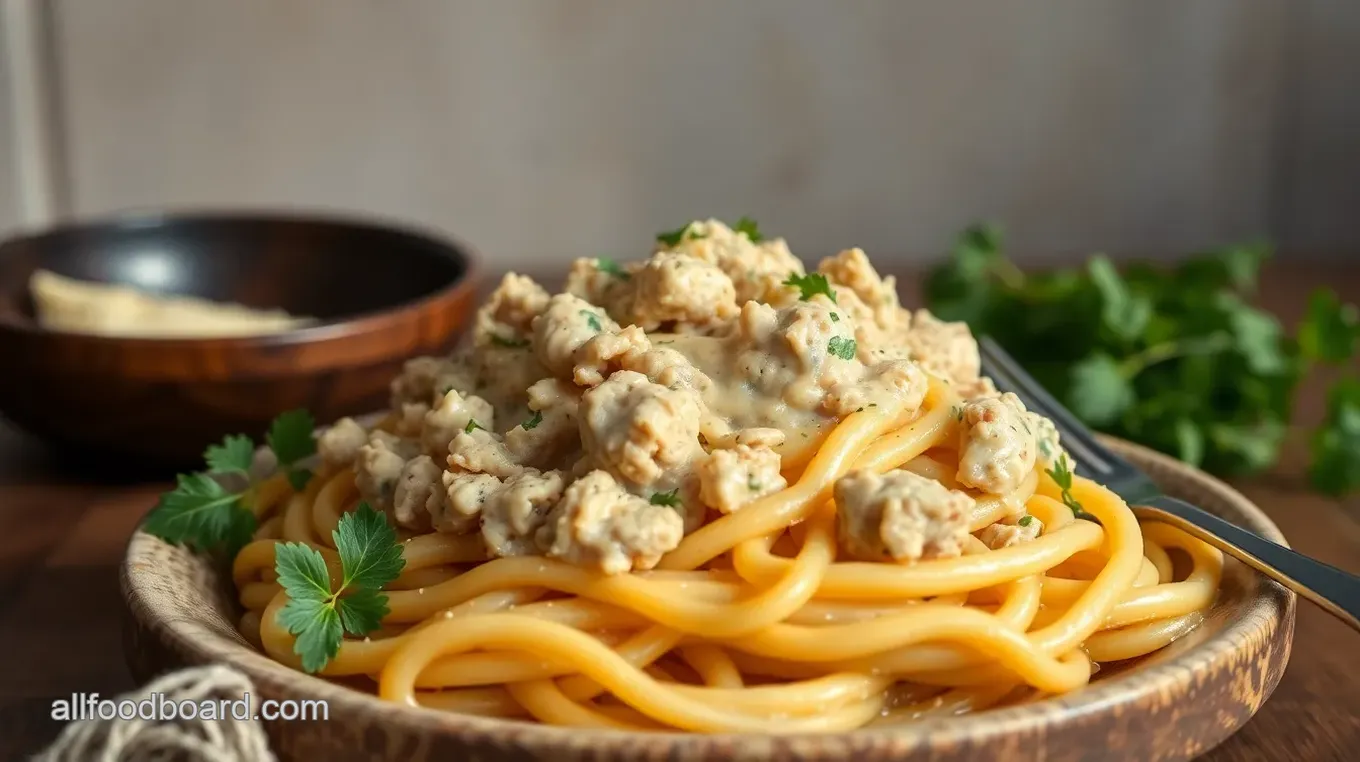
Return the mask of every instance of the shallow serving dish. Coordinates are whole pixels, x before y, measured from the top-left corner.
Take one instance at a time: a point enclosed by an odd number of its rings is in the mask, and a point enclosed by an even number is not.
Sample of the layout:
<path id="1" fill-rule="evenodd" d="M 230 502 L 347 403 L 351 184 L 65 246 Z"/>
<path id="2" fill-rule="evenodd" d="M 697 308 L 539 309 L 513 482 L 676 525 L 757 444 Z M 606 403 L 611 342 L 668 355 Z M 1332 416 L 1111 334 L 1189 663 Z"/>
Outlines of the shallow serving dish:
<path id="1" fill-rule="evenodd" d="M 441 352 L 455 341 L 475 300 L 475 258 L 469 249 L 436 235 L 343 217 L 232 213 L 127 216 L 11 239 L 0 245 L 0 414 L 53 445 L 78 449 L 82 463 L 92 467 L 115 456 L 138 465 L 177 466 L 200 461 L 204 445 L 227 434 L 244 433 L 258 438 L 278 412 L 303 407 L 325 422 L 386 404 L 388 384 L 408 357 Z M 83 280 L 132 286 L 151 293 L 184 294 L 315 317 L 319 324 L 271 335 L 224 338 L 139 338 L 47 330 L 35 320 L 27 283 L 38 268 Z"/>
<path id="2" fill-rule="evenodd" d="M 239 612 L 227 569 L 138 531 L 131 538 L 120 578 L 128 609 L 125 650 L 132 673 L 142 681 L 171 668 L 215 662 L 233 665 L 253 679 L 258 699 L 323 699 L 329 702 L 330 721 L 268 723 L 266 728 L 280 758 L 417 762 L 429 760 L 610 760 L 789 760 L 799 762 L 878 761 L 963 762 L 970 760 L 1073 762 L 1119 759 L 1147 761 L 1189 759 L 1215 746 L 1244 724 L 1273 692 L 1287 665 L 1294 629 L 1294 595 L 1229 558 L 1225 565 L 1221 595 L 1195 632 L 1141 662 L 1108 669 L 1090 687 L 1065 696 L 971 715 L 924 720 L 896 728 L 827 735 L 784 736 L 653 734 L 576 730 L 403 707 L 284 667 L 251 648 L 233 627 Z M 1149 472 L 1169 494 L 1183 498 L 1272 540 L 1284 542 L 1276 526 L 1241 494 L 1214 478 L 1150 450 L 1118 440 L 1107 440 L 1113 448 Z"/>

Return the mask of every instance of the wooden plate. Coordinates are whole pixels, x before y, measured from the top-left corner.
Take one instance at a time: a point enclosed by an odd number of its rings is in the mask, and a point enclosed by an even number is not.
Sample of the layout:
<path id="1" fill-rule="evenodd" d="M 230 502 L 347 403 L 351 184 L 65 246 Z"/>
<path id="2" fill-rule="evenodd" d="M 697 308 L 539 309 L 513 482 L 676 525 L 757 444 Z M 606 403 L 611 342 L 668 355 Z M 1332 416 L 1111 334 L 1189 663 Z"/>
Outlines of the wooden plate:
<path id="1" fill-rule="evenodd" d="M 1288 661 L 1294 629 L 1295 599 L 1291 593 L 1231 559 L 1226 563 L 1220 597 L 1198 630 L 1135 665 L 1111 671 L 1079 692 L 1031 704 L 955 717 L 931 719 L 896 728 L 816 736 L 642 734 L 547 727 L 529 723 L 464 716 L 401 706 L 286 668 L 253 649 L 233 628 L 239 613 L 229 574 L 203 559 L 137 531 L 129 544 L 120 582 L 130 611 L 124 646 L 131 670 L 140 681 L 181 666 L 221 661 L 240 669 L 252 679 L 260 699 L 323 699 L 329 702 L 330 721 L 272 722 L 266 727 L 280 758 L 417 762 L 429 760 L 596 760 L 788 760 L 797 762 L 1027 760 L 1054 762 L 1120 759 L 1187 760 L 1219 744 L 1252 716 L 1276 687 Z M 1261 511 L 1229 486 L 1171 459 L 1137 446 L 1111 439 L 1110 444 L 1148 472 L 1169 492 L 1275 541 L 1284 542 L 1280 532 Z"/>

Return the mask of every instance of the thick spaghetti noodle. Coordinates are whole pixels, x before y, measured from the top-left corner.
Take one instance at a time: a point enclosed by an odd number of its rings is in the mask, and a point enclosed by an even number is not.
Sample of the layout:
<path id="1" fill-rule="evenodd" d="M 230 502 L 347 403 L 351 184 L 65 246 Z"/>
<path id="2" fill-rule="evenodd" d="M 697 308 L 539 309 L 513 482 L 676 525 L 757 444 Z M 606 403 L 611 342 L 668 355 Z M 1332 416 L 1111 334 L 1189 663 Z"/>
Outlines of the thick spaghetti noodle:
<path id="1" fill-rule="evenodd" d="M 1020 501 L 1046 528 L 1035 541 L 993 551 L 974 540 L 959 558 L 921 561 L 909 566 L 836 560 L 830 486 L 851 468 L 928 468 L 954 438 L 948 393 L 942 388 L 918 418 L 893 431 L 889 414 L 858 412 L 842 423 L 793 486 L 705 526 L 664 559 L 660 570 L 613 576 L 536 556 L 482 561 L 484 550 L 467 535 L 425 534 L 405 540 L 406 570 L 390 595 L 389 628 L 377 638 L 345 642 L 324 676 L 370 676 L 384 698 L 449 710 L 577 726 L 637 729 L 672 727 L 699 732 L 786 732 L 842 730 L 936 712 L 950 713 L 1073 690 L 1087 683 L 1097 662 L 1121 661 L 1158 650 L 1194 626 L 1216 593 L 1222 561 L 1218 552 L 1166 525 L 1139 526 L 1125 504 L 1100 486 L 1078 477 L 1071 492 L 1101 523 L 1073 519 L 1050 475 L 1036 473 L 1023 494 L 979 502 L 971 527 L 990 526 L 1005 510 L 1003 503 Z M 271 481 L 252 505 L 263 520 L 257 539 L 238 554 L 233 572 L 245 609 L 241 629 L 279 662 L 298 666 L 292 638 L 275 619 L 286 598 L 272 576 L 274 545 L 281 540 L 307 543 L 334 559 L 330 536 L 340 516 L 358 502 L 352 471 L 344 470 L 316 480 L 307 492 L 289 495 L 283 480 Z M 1187 552 L 1194 564 L 1185 578 L 1174 580 L 1167 549 Z M 770 552 L 781 538 L 797 538 L 790 557 Z M 731 565 L 712 562 L 730 552 Z"/>
<path id="2" fill-rule="evenodd" d="M 561 550 L 490 552 L 491 536 L 464 525 L 402 532 L 404 571 L 386 590 L 389 611 L 379 632 L 344 642 L 320 675 L 366 681 L 384 699 L 449 711 L 593 728 L 774 733 L 839 731 L 941 713 L 972 711 L 1071 691 L 1088 684 L 1098 665 L 1150 654 L 1194 628 L 1217 593 L 1222 561 L 1218 552 L 1167 525 L 1140 525 L 1119 497 L 1085 478 L 1064 479 L 1033 456 L 1002 492 L 975 488 L 961 480 L 977 453 L 968 449 L 968 401 L 963 382 L 927 362 L 921 393 L 869 395 L 841 414 L 825 414 L 826 427 L 804 449 L 784 449 L 778 489 L 752 489 L 753 499 L 719 512 L 709 491 L 693 525 L 650 562 L 636 551 L 630 570 L 580 562 Z M 294 641 L 277 616 L 288 600 L 273 571 L 279 542 L 303 543 L 319 550 L 336 578 L 340 568 L 331 533 L 374 481 L 361 465 L 340 463 L 323 470 L 298 494 L 280 476 L 259 486 L 250 505 L 260 524 L 254 540 L 237 554 L 232 571 L 243 608 L 240 630 L 273 659 L 300 669 Z M 839 484 L 853 474 L 905 474 L 925 479 L 967 511 L 958 521 L 954 552 L 932 519 L 891 540 L 917 545 L 871 561 L 846 549 L 848 499 Z M 576 383 L 595 384 L 625 371 L 611 367 L 577 362 Z M 705 422 L 706 454 L 743 440 Z M 444 483 L 477 474 L 452 448 Z M 806 432 L 815 419 L 797 416 L 783 433 Z M 400 430 L 402 410 L 396 405 L 380 429 Z M 535 349 L 553 339 L 533 322 Z M 848 286 L 825 303 L 846 309 Z M 465 416 L 461 437 L 473 438 L 476 421 Z M 572 365 L 559 369 L 540 351 L 548 370 L 572 376 Z M 818 308 L 836 324 L 843 319 L 826 305 Z M 707 222 L 709 239 L 728 229 Z M 694 362 L 713 375 L 718 362 Z M 702 344 L 690 342 L 686 354 L 702 353 Z M 725 404 L 714 397 L 704 415 Z"/>

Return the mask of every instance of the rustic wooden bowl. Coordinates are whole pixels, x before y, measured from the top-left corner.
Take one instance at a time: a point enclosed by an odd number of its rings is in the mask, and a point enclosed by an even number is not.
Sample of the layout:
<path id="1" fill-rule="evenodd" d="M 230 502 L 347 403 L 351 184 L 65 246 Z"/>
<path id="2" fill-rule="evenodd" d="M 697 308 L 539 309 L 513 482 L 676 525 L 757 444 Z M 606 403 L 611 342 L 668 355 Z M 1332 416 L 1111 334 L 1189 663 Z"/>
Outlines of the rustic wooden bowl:
<path id="1" fill-rule="evenodd" d="M 120 456 L 127 464 L 177 467 L 200 462 L 204 445 L 234 432 L 259 437 L 278 412 L 303 407 L 324 421 L 385 406 L 389 383 L 408 357 L 449 349 L 475 302 L 474 257 L 468 248 L 428 234 L 351 220 L 273 215 L 218 214 L 214 215 L 125 217 L 12 239 L 0 246 L 0 412 L 24 429 L 55 446 L 80 452 L 84 465 Z M 154 292 L 176 292 L 317 317 L 321 324 L 277 335 L 205 339 L 158 339 L 115 337 L 45 330 L 34 321 L 27 280 L 39 267 L 77 278 L 130 285 Z"/>
<path id="2" fill-rule="evenodd" d="M 793 762 L 969 762 L 973 760 L 1069 762 L 1187 760 L 1217 745 L 1245 723 L 1271 694 L 1285 670 L 1294 631 L 1295 599 L 1293 594 L 1231 559 L 1226 563 L 1221 595 L 1198 630 L 1140 662 L 1107 671 L 1085 690 L 1031 704 L 955 717 L 925 720 L 898 728 L 815 736 L 643 734 L 563 729 L 520 722 L 455 715 L 394 704 L 281 666 L 251 647 L 233 629 L 239 613 L 227 570 L 138 531 L 130 541 L 120 580 L 130 614 L 124 648 L 132 672 L 140 681 L 176 667 L 223 662 L 241 670 L 253 680 L 257 699 L 323 699 L 329 702 L 329 721 L 272 722 L 266 725 L 275 751 L 285 760 L 499 762 L 509 760 L 675 761 L 782 760 Z M 1165 490 L 1279 543 L 1284 537 L 1261 511 L 1229 486 L 1169 458 L 1123 441 L 1107 440 L 1114 449 L 1148 471 Z"/>

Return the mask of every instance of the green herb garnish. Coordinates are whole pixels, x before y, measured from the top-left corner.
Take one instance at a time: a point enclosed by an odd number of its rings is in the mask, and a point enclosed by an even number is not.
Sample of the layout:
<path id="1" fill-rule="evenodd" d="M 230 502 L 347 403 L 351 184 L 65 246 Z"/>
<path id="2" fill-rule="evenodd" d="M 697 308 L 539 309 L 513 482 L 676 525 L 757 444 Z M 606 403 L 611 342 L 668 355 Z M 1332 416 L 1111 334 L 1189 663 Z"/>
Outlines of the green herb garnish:
<path id="1" fill-rule="evenodd" d="M 745 234 L 752 243 L 757 243 L 764 239 L 759 230 L 757 223 L 749 217 L 743 216 L 737 222 L 733 228 L 735 232 Z"/>
<path id="2" fill-rule="evenodd" d="M 830 318 L 832 322 L 839 322 L 840 320 L 838 313 L 834 312 L 830 312 Z"/>
<path id="3" fill-rule="evenodd" d="M 1095 516 L 1085 511 L 1083 506 L 1070 492 L 1073 482 L 1073 474 L 1065 454 L 1051 469 L 1046 471 L 1061 490 L 1061 500 L 1072 512 L 1074 517 L 1098 522 Z"/>
<path id="4" fill-rule="evenodd" d="M 242 501 L 256 484 L 250 472 L 256 448 L 254 442 L 245 435 L 231 435 L 204 450 L 205 468 L 202 472 L 178 475 L 175 489 L 163 494 L 143 526 L 143 530 L 166 541 L 204 551 L 220 548 L 233 552 L 249 541 L 256 525 L 254 516 Z M 314 424 L 312 417 L 304 411 L 298 410 L 282 414 L 272 422 L 266 440 L 282 470 L 295 490 L 303 489 L 312 474 L 297 464 L 315 453 Z"/>
<path id="5" fill-rule="evenodd" d="M 653 493 L 649 500 L 650 504 L 655 505 L 665 506 L 673 508 L 678 508 L 682 507 L 682 502 L 678 495 L 678 487 L 668 492 L 661 492 Z"/>
<path id="6" fill-rule="evenodd" d="M 267 446 L 274 452 L 279 468 L 285 472 L 292 488 L 297 491 L 304 489 L 311 476 L 311 471 L 298 467 L 296 464 L 316 453 L 316 444 L 313 434 L 316 426 L 314 418 L 307 411 L 298 409 L 286 412 L 278 416 L 272 423 L 266 437 Z"/>
<path id="7" fill-rule="evenodd" d="M 482 430 L 486 429 L 478 423 L 474 418 L 470 418 L 464 428 L 464 433 L 470 434 L 475 430 L 481 429 Z"/>
<path id="8" fill-rule="evenodd" d="M 1034 518 L 1032 515 L 1025 515 L 1018 520 L 1017 525 L 1021 527 L 1026 527 L 1030 526 L 1033 522 Z"/>
<path id="9" fill-rule="evenodd" d="M 1323 426 L 1313 435 L 1311 446 L 1313 460 L 1310 470 L 1310 478 L 1317 487 L 1328 494 L 1342 495 L 1360 488 L 1360 380 L 1349 378 L 1336 383 L 1329 392 L 1326 417 Z"/>
<path id="10" fill-rule="evenodd" d="M 524 430 L 531 430 L 537 427 L 543 420 L 543 415 L 541 411 L 535 411 L 532 417 L 522 422 L 520 425 Z"/>
<path id="11" fill-rule="evenodd" d="M 300 657 L 304 670 L 312 674 L 322 669 L 338 652 L 345 632 L 359 637 L 379 628 L 388 611 L 388 597 L 379 591 L 399 575 L 405 564 L 395 532 L 382 513 L 375 511 L 366 503 L 360 503 L 355 511 L 342 516 L 332 536 L 339 557 L 342 572 L 338 587 L 332 592 L 330 577 L 324 558 L 318 551 L 302 543 L 289 542 L 276 545 L 275 571 L 289 599 L 279 613 L 279 621 L 296 639 L 293 650 Z"/>
<path id="12" fill-rule="evenodd" d="M 658 233 L 656 239 L 660 242 L 668 246 L 673 247 L 678 245 L 683 241 L 689 239 L 701 239 L 706 235 L 698 233 L 692 231 L 693 223 L 689 223 L 673 231 Z"/>
<path id="13" fill-rule="evenodd" d="M 781 285 L 796 288 L 800 291 L 800 300 L 807 301 L 817 294 L 825 294 L 833 303 L 837 303 L 836 296 L 825 276 L 819 273 L 800 275 L 791 272 L 788 277 Z"/>
<path id="14" fill-rule="evenodd" d="M 855 339 L 849 339 L 838 336 L 832 336 L 828 343 L 828 350 L 831 354 L 844 360 L 851 360 L 856 356 L 857 343 Z"/>
<path id="15" fill-rule="evenodd" d="M 582 309 L 579 313 L 586 318 L 587 325 L 595 332 L 601 332 L 603 328 L 598 316 L 592 311 Z"/>
<path id="16" fill-rule="evenodd" d="M 941 319 L 966 321 L 976 335 L 991 335 L 1085 424 L 1170 454 L 1219 475 L 1234 476 L 1259 472 L 1277 462 L 1302 378 L 1314 364 L 1347 365 L 1360 347 L 1360 311 L 1324 288 L 1312 295 L 1305 318 L 1291 331 L 1270 314 L 1251 305 L 1261 264 L 1271 252 L 1261 244 L 1239 245 L 1206 252 L 1175 266 L 1136 264 L 1118 270 L 1103 256 L 1094 256 L 1084 268 L 1025 274 L 1003 256 L 999 229 L 980 224 L 959 235 L 950 258 L 931 273 L 925 288 L 930 309 Z M 1355 462 L 1345 449 L 1354 440 L 1353 374 L 1348 374 L 1329 393 L 1329 414 L 1313 438 L 1312 483 L 1332 495 L 1360 488 L 1360 477 L 1343 478 L 1341 472 Z"/>
<path id="17" fill-rule="evenodd" d="M 527 339 L 511 338 L 507 338 L 493 334 L 491 338 L 492 345 L 510 348 L 521 348 L 529 346 L 529 342 Z"/>
<path id="18" fill-rule="evenodd" d="M 631 279 L 631 274 L 624 270 L 616 261 L 606 258 L 597 258 L 595 261 L 598 270 L 605 273 L 620 279 L 626 281 Z"/>

